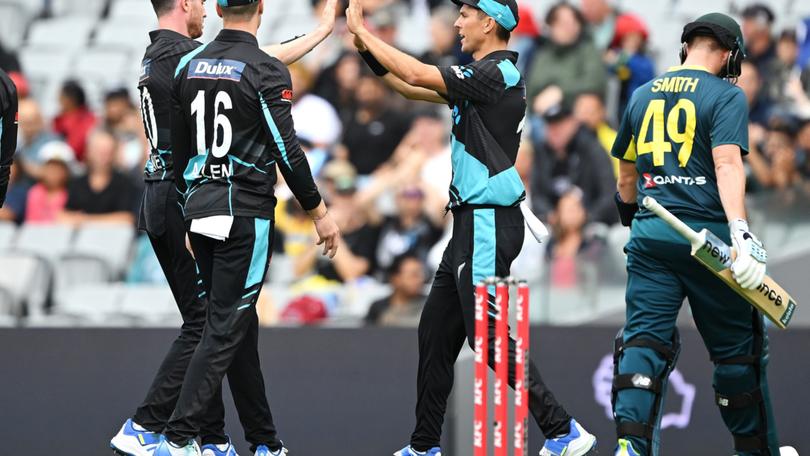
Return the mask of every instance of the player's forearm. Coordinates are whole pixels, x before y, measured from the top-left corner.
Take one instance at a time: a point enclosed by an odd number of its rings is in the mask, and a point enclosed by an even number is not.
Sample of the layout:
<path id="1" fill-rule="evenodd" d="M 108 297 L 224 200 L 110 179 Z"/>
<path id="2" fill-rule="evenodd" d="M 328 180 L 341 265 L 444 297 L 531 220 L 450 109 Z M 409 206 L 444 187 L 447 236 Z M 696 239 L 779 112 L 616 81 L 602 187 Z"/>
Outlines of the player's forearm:
<path id="1" fill-rule="evenodd" d="M 731 146 L 736 148 L 736 153 L 733 151 L 718 151 L 716 147 L 714 154 L 715 170 L 720 198 L 727 218 L 730 221 L 737 219 L 746 219 L 744 202 L 745 192 L 745 173 L 743 163 L 737 146 Z"/>
<path id="2" fill-rule="evenodd" d="M 407 99 L 414 100 L 425 101 L 442 104 L 446 103 L 446 100 L 439 95 L 436 91 L 410 85 L 390 72 L 382 78 L 388 87 L 400 94 Z"/>
<path id="3" fill-rule="evenodd" d="M 276 58 L 286 65 L 294 63 L 310 52 L 331 34 L 331 29 L 321 25 L 317 27 L 314 31 L 286 42 L 264 46 L 260 49 L 266 53 Z"/>
<path id="4" fill-rule="evenodd" d="M 363 29 L 357 32 L 357 36 L 363 43 L 370 53 L 387 69 L 395 76 L 409 85 L 441 92 L 446 90 L 442 77 L 437 67 L 425 64 L 413 57 L 387 44 L 367 30 Z"/>
<path id="5" fill-rule="evenodd" d="M 632 203 L 636 201 L 637 197 L 637 189 L 638 173 L 635 167 L 635 163 L 622 160 L 620 162 L 619 175 L 617 182 L 617 190 L 619 193 L 621 200 L 626 203 Z"/>

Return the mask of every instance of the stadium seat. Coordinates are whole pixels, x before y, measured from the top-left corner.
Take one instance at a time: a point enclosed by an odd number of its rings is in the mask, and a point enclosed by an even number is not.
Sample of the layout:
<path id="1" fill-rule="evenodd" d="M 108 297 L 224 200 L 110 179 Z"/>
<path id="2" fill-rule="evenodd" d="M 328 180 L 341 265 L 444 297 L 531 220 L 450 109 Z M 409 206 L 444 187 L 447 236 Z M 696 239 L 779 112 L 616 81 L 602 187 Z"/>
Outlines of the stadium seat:
<path id="1" fill-rule="evenodd" d="M 21 45 L 27 27 L 31 18 L 30 12 L 14 4 L 0 3 L 0 40 L 6 48 L 17 49 Z"/>
<path id="2" fill-rule="evenodd" d="M 113 21 L 106 21 L 99 24 L 93 40 L 93 45 L 95 49 L 122 52 L 136 57 L 140 64 L 140 57 L 150 42 L 148 32 L 155 28 L 154 20 L 144 24 L 137 21 L 125 20 L 115 20 Z"/>
<path id="3" fill-rule="evenodd" d="M 123 293 L 123 286 L 115 284 L 104 284 L 100 285 L 84 285 L 72 287 L 55 294 L 53 314 L 73 318 L 76 324 L 83 326 L 111 326 L 132 325 L 132 320 L 121 316 L 120 309 L 120 304 Z"/>
<path id="4" fill-rule="evenodd" d="M 54 16 L 59 16 L 75 14 L 81 14 L 96 18 L 100 17 L 107 0 L 51 0 L 51 11 Z"/>
<path id="5" fill-rule="evenodd" d="M 112 19 L 130 18 L 131 19 L 143 21 L 154 19 L 155 15 L 154 11 L 150 3 L 142 0 L 117 0 L 112 3 L 109 16 Z"/>
<path id="6" fill-rule="evenodd" d="M 120 314 L 132 319 L 138 326 L 167 326 L 178 327 L 182 324 L 182 320 L 175 304 L 174 299 L 168 286 L 136 285 L 123 287 L 120 308 Z"/>
<path id="7" fill-rule="evenodd" d="M 33 47 L 46 48 L 59 50 L 63 52 L 70 50 L 80 49 L 86 46 L 87 40 L 91 33 L 96 22 L 96 19 L 90 16 L 82 15 L 76 15 L 52 19 L 36 21 L 32 26 L 28 36 L 27 45 Z"/>
<path id="8" fill-rule="evenodd" d="M 79 283 L 91 283 L 104 282 L 121 279 L 130 256 L 134 235 L 132 226 L 125 224 L 120 225 L 100 224 L 85 224 L 78 229 L 75 241 L 70 248 L 61 255 L 57 272 L 57 288 L 61 289 L 73 286 Z"/>
<path id="9" fill-rule="evenodd" d="M 37 281 L 43 267 L 42 263 L 37 257 L 25 254 L 3 253 L 0 257 L 0 294 L 0 315 L 11 315 L 18 317 L 22 314 L 23 306 L 29 299 L 34 288 L 38 286 Z"/>
<path id="10" fill-rule="evenodd" d="M 17 226 L 12 222 L 0 222 L 0 251 L 2 251 L 11 248 L 12 243 L 14 240 L 15 235 L 17 230 Z"/>
<path id="11" fill-rule="evenodd" d="M 31 253 L 49 261 L 54 262 L 62 255 L 68 251 L 74 234 L 74 228 L 68 225 L 54 224 L 24 224 L 19 228 L 16 241 L 13 245 L 13 250 L 27 253 Z"/>

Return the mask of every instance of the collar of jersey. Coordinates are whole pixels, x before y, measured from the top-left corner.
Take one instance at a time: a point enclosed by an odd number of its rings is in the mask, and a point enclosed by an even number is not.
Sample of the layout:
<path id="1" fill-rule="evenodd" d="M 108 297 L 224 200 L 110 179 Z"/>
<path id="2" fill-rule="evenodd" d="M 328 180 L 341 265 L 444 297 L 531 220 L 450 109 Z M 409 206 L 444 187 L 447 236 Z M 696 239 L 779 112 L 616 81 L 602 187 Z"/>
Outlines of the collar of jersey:
<path id="1" fill-rule="evenodd" d="M 518 54 L 517 52 L 505 49 L 501 49 L 503 50 L 498 50 L 494 51 L 487 55 L 480 60 L 496 60 L 500 58 L 505 58 L 509 60 L 516 64 L 518 58 Z"/>
<path id="2" fill-rule="evenodd" d="M 219 33 L 215 39 L 216 41 L 237 42 L 242 42 L 252 44 L 258 46 L 258 42 L 256 37 L 250 33 L 243 31 L 239 30 L 227 29 L 222 29 Z"/>
<path id="3" fill-rule="evenodd" d="M 152 31 L 149 33 L 150 37 L 153 42 L 162 37 L 166 38 L 170 38 L 176 40 L 192 40 L 190 38 L 177 32 L 173 30 L 167 29 L 158 29 Z"/>
<path id="4" fill-rule="evenodd" d="M 698 65 L 682 65 L 678 66 L 669 67 L 668 72 L 672 72 L 677 71 L 686 70 L 705 71 L 703 72 L 711 73 L 706 67 Z"/>

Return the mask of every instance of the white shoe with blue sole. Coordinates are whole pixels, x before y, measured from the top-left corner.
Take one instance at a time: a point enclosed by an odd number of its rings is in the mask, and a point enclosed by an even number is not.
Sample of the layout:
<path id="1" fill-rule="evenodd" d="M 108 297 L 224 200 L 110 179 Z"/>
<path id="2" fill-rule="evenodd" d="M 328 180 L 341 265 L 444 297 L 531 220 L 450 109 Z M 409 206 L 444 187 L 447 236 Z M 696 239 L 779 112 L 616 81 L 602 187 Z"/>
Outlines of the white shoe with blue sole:
<path id="1" fill-rule="evenodd" d="M 159 444 L 154 453 L 153 456 L 201 456 L 200 448 L 196 441 L 191 440 L 185 445 L 181 447 L 178 447 L 166 440 L 164 440 Z"/>
<path id="2" fill-rule="evenodd" d="M 116 454 L 123 456 L 152 456 L 156 448 L 163 439 L 161 434 L 148 431 L 135 424 L 132 419 L 128 419 L 124 424 L 118 434 L 113 437 L 110 442 L 110 446 Z"/>
<path id="3" fill-rule="evenodd" d="M 228 443 L 220 445 L 208 444 L 202 446 L 201 448 L 202 456 L 239 456 L 235 449 L 231 441 L 229 436 L 228 439 Z"/>
<path id="4" fill-rule="evenodd" d="M 432 448 L 429 450 L 422 452 L 417 451 L 411 448 L 411 446 L 408 446 L 397 452 L 393 456 L 441 456 L 441 448 L 437 447 Z"/>
<path id="5" fill-rule="evenodd" d="M 596 447 L 596 437 L 586 431 L 576 420 L 572 419 L 569 425 L 569 433 L 563 436 L 546 440 L 544 445 L 540 452 L 540 456 L 583 456 L 592 454 Z"/>
<path id="6" fill-rule="evenodd" d="M 283 446 L 279 449 L 274 451 L 270 450 L 267 446 L 263 445 L 259 445 L 254 454 L 256 456 L 284 456 L 288 454 L 288 450 Z"/>

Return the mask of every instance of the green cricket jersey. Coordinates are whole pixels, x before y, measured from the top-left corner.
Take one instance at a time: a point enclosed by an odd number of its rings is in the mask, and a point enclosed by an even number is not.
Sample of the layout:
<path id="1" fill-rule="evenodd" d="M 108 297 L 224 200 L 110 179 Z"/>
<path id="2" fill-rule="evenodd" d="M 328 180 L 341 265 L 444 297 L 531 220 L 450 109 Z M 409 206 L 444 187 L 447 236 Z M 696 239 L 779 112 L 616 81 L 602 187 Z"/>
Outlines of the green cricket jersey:
<path id="1" fill-rule="evenodd" d="M 634 93 L 622 119 L 612 153 L 614 157 L 627 161 L 635 162 L 640 178 L 637 185 L 640 209 L 635 218 L 645 218 L 653 215 L 640 204 L 645 196 L 651 196 L 676 215 L 705 220 L 726 221 L 717 186 L 712 149 L 720 145 L 729 144 L 739 145 L 744 155 L 748 152 L 748 111 L 746 99 L 741 89 L 697 66 L 677 66 L 669 69 L 667 73 L 638 88 Z"/>

